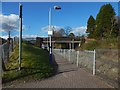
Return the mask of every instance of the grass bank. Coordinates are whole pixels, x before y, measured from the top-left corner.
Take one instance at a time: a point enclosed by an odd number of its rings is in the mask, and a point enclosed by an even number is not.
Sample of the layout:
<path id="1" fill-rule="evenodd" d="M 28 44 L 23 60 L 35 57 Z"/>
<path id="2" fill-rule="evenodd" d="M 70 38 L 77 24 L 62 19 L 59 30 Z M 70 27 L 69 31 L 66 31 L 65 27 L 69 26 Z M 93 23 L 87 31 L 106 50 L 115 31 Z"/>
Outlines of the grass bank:
<path id="1" fill-rule="evenodd" d="M 48 77 L 52 75 L 54 70 L 52 65 L 50 65 L 49 60 L 49 52 L 46 50 L 44 50 L 29 44 L 25 42 L 23 42 L 22 47 L 22 68 L 20 72 L 18 69 L 18 54 L 19 48 L 17 44 L 16 47 L 15 46 L 14 51 L 11 56 L 9 61 L 6 65 L 6 68 L 7 70 L 3 72 L 2 82 L 4 83 L 18 79 L 23 78 L 27 77 L 25 76 L 30 76 L 29 80 L 30 79 L 39 79 Z"/>
<path id="2" fill-rule="evenodd" d="M 101 49 L 118 49 L 118 39 L 116 38 L 107 38 L 109 39 L 97 40 L 91 41 L 87 41 L 87 43 L 84 43 L 81 48 L 84 50 L 88 50 Z"/>

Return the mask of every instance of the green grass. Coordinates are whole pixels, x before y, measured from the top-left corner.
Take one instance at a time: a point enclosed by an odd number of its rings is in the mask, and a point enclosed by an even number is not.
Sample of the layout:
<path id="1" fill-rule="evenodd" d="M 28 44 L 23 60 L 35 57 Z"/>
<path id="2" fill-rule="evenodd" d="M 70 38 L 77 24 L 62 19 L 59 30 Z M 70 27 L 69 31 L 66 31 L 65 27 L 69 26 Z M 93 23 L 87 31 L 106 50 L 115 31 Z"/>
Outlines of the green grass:
<path id="1" fill-rule="evenodd" d="M 116 38 L 107 38 L 109 39 L 98 40 L 92 41 L 88 41 L 88 43 L 84 43 L 82 46 L 82 49 L 88 50 L 101 49 L 111 49 L 109 48 L 114 49 L 118 49 L 118 39 Z"/>
<path id="2" fill-rule="evenodd" d="M 10 58 L 9 62 L 6 64 L 6 68 L 7 70 L 3 72 L 3 76 L 2 79 L 3 83 L 4 83 L 15 80 L 21 78 L 25 78 L 23 77 L 30 76 L 32 80 L 33 79 L 39 79 L 48 77 L 52 75 L 54 70 L 52 65 L 50 65 L 49 60 L 49 54 L 47 50 L 44 50 L 34 46 L 27 43 L 23 42 L 22 47 L 22 68 L 20 72 L 18 69 L 18 65 L 19 67 L 18 60 L 18 53 L 19 49 L 17 44 L 16 47 L 15 46 L 14 51 Z"/>

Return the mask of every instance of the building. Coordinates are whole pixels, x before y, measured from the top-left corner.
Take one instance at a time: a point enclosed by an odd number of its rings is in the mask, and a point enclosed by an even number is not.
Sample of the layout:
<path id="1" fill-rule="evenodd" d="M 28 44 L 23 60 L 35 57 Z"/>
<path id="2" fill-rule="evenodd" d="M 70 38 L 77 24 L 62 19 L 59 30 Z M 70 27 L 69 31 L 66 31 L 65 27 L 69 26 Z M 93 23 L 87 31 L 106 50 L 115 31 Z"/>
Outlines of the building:
<path id="1" fill-rule="evenodd" d="M 6 40 L 0 37 L 0 45 L 4 44 L 6 41 Z"/>
<path id="2" fill-rule="evenodd" d="M 80 42 L 80 39 L 76 38 L 64 37 L 52 37 L 52 48 L 63 49 L 74 49 L 79 46 Z M 41 48 L 42 45 L 44 44 L 45 47 L 49 47 L 49 41 L 50 43 L 49 38 L 45 38 L 37 37 L 36 40 L 36 45 Z"/>
<path id="3" fill-rule="evenodd" d="M 37 46 L 41 48 L 42 48 L 43 38 L 40 37 L 36 37 L 36 46 Z"/>

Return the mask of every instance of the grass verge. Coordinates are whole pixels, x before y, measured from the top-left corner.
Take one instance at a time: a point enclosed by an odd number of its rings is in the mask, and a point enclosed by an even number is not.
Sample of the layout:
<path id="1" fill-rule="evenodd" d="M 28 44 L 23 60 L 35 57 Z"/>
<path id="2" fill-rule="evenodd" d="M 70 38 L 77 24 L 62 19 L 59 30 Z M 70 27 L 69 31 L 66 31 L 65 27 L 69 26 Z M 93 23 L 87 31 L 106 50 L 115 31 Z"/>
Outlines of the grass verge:
<path id="1" fill-rule="evenodd" d="M 46 50 L 44 50 L 29 44 L 25 42 L 23 42 L 22 47 L 22 68 L 19 72 L 18 68 L 19 64 L 18 66 L 18 55 L 19 47 L 17 44 L 16 47 L 15 46 L 14 51 L 11 56 L 10 59 L 6 65 L 6 68 L 7 70 L 3 72 L 2 81 L 4 83 L 12 81 L 18 79 L 23 78 L 27 76 L 29 76 L 33 79 L 39 79 L 48 77 L 52 75 L 54 70 L 52 65 L 50 65 L 49 60 L 49 52 Z"/>
<path id="2" fill-rule="evenodd" d="M 84 43 L 82 46 L 83 51 L 84 50 L 88 50 L 101 49 L 118 49 L 118 39 L 116 38 L 107 38 L 109 39 L 98 40 L 92 41 L 88 41 L 88 43 Z"/>

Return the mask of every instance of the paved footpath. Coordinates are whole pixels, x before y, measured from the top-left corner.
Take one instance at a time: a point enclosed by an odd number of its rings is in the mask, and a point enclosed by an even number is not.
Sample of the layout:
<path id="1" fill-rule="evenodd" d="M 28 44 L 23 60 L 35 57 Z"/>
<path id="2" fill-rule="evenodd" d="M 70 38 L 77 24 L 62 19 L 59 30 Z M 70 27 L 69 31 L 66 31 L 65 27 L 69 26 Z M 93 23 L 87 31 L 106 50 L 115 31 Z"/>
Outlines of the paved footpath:
<path id="1" fill-rule="evenodd" d="M 95 76 L 94 76 L 91 74 L 87 72 L 80 68 L 77 68 L 76 65 L 73 64 L 67 61 L 62 57 L 60 55 L 54 54 L 55 55 L 55 59 L 58 65 L 58 73 L 54 76 L 44 80 L 38 81 L 29 82 L 25 83 L 20 83 L 14 86 L 16 88 L 112 88 L 112 87 L 103 81 L 99 79 Z"/>

